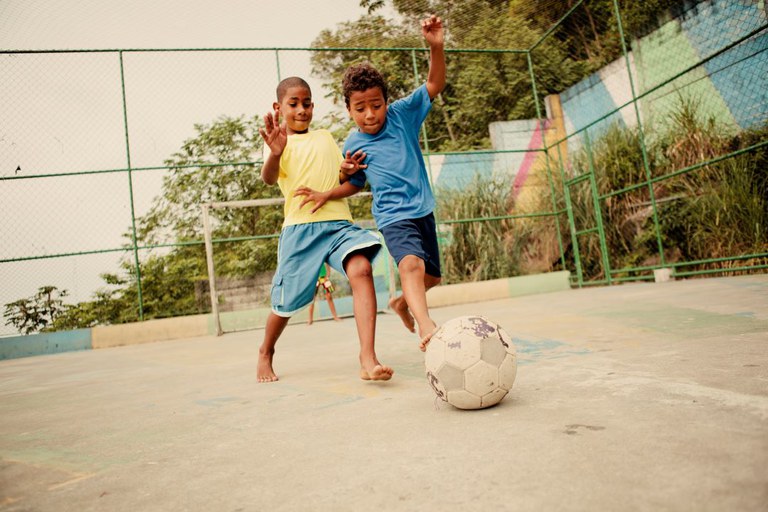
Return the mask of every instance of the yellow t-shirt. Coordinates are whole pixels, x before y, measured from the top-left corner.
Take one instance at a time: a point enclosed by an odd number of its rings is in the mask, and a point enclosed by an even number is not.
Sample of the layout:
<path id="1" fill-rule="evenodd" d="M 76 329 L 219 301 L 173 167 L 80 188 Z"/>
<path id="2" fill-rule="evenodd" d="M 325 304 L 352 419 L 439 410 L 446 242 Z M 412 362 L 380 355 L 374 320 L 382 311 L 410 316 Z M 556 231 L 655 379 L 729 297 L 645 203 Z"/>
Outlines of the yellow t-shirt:
<path id="1" fill-rule="evenodd" d="M 328 130 L 316 130 L 301 134 L 289 135 L 286 146 L 280 158 L 279 168 L 278 185 L 285 198 L 284 215 L 284 226 L 324 221 L 341 220 L 353 220 L 345 199 L 327 201 L 322 208 L 313 214 L 309 211 L 315 206 L 311 201 L 299 210 L 299 206 L 306 196 L 294 197 L 294 191 L 301 186 L 306 186 L 316 191 L 328 191 L 339 185 L 339 173 L 340 165 L 343 160 L 341 151 Z M 270 153 L 269 147 L 264 145 L 264 160 Z"/>

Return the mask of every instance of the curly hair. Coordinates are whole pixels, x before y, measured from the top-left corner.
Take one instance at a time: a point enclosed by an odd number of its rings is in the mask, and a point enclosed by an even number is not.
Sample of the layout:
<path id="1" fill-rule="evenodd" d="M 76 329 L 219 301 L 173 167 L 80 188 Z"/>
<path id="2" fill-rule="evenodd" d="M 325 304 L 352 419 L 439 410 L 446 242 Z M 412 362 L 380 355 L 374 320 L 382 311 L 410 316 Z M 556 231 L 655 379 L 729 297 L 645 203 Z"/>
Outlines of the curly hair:
<path id="1" fill-rule="evenodd" d="M 351 66 L 346 71 L 343 77 L 342 85 L 345 103 L 349 108 L 350 97 L 353 92 L 361 92 L 378 86 L 381 90 L 386 104 L 388 97 L 387 85 L 381 73 L 368 62 L 363 63 Z"/>

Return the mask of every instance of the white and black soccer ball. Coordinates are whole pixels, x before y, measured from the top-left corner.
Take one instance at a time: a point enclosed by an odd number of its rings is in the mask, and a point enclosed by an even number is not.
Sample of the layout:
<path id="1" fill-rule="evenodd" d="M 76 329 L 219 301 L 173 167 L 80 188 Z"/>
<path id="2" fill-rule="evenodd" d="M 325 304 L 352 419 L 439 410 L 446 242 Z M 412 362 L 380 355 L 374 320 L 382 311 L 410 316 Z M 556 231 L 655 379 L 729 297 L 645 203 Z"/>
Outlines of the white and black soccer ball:
<path id="1" fill-rule="evenodd" d="M 426 373 L 430 385 L 439 398 L 460 409 L 479 409 L 497 404 L 504 398 L 512 387 L 516 376 L 517 362 L 515 348 L 509 335 L 497 324 L 481 316 L 462 316 L 450 320 L 442 325 L 432 337 L 427 346 L 425 358 Z"/>

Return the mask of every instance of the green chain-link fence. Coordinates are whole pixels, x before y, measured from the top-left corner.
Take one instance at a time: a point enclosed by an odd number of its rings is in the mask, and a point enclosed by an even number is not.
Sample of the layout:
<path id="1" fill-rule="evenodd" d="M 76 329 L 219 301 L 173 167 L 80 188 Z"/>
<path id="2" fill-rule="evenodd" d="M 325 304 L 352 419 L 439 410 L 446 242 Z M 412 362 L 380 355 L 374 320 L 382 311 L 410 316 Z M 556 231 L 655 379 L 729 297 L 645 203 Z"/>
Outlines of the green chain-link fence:
<path id="1" fill-rule="evenodd" d="M 653 271 L 669 267 L 676 276 L 758 270 L 768 268 L 765 192 L 768 108 L 768 21 L 763 3 L 713 0 L 681 5 L 649 20 L 641 20 L 622 3 L 596 0 L 547 4 L 552 22 L 544 26 L 505 22 L 520 6 L 514 1 L 475 33 L 448 18 L 448 84 L 425 124 L 423 144 L 438 201 L 437 215 L 447 283 L 568 268 L 576 286 L 653 279 Z M 261 115 L 270 108 L 278 79 L 295 74 L 308 78 L 316 98 L 315 125 L 330 127 L 342 141 L 351 126 L 337 96 L 337 68 L 365 57 L 384 70 L 397 98 L 426 77 L 426 51 L 421 47 L 352 48 L 47 51 L 0 51 L 1 131 L 0 136 L 0 304 L 33 307 L 27 299 L 45 285 L 68 291 L 62 302 L 81 305 L 75 319 L 81 326 L 207 312 L 211 307 L 202 284 L 207 280 L 200 208 L 204 202 L 273 197 L 279 192 L 259 186 L 260 142 L 257 131 Z M 274 248 L 281 212 L 267 208 L 217 218 L 217 268 L 228 277 L 253 276 L 274 267 Z M 357 219 L 371 218 L 363 201 L 354 211 Z M 493 44 L 486 44 L 481 29 L 494 32 Z M 16 333 L 16 328 L 5 324 L 0 335 Z"/>

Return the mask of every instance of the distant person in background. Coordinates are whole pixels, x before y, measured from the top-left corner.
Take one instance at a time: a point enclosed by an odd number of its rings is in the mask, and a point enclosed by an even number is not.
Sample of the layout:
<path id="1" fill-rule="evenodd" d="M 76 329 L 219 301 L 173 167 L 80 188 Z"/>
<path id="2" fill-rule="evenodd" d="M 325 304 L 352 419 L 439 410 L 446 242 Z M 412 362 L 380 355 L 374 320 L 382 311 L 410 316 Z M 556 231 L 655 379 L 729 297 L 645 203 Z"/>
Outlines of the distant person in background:
<path id="1" fill-rule="evenodd" d="M 341 321 L 341 317 L 338 317 L 332 297 L 332 293 L 334 290 L 333 285 L 328 276 L 329 272 L 326 264 L 322 264 L 315 288 L 315 294 L 309 308 L 308 325 L 312 325 L 313 321 L 314 309 L 315 301 L 318 291 L 322 290 L 323 291 L 334 321 Z"/>

